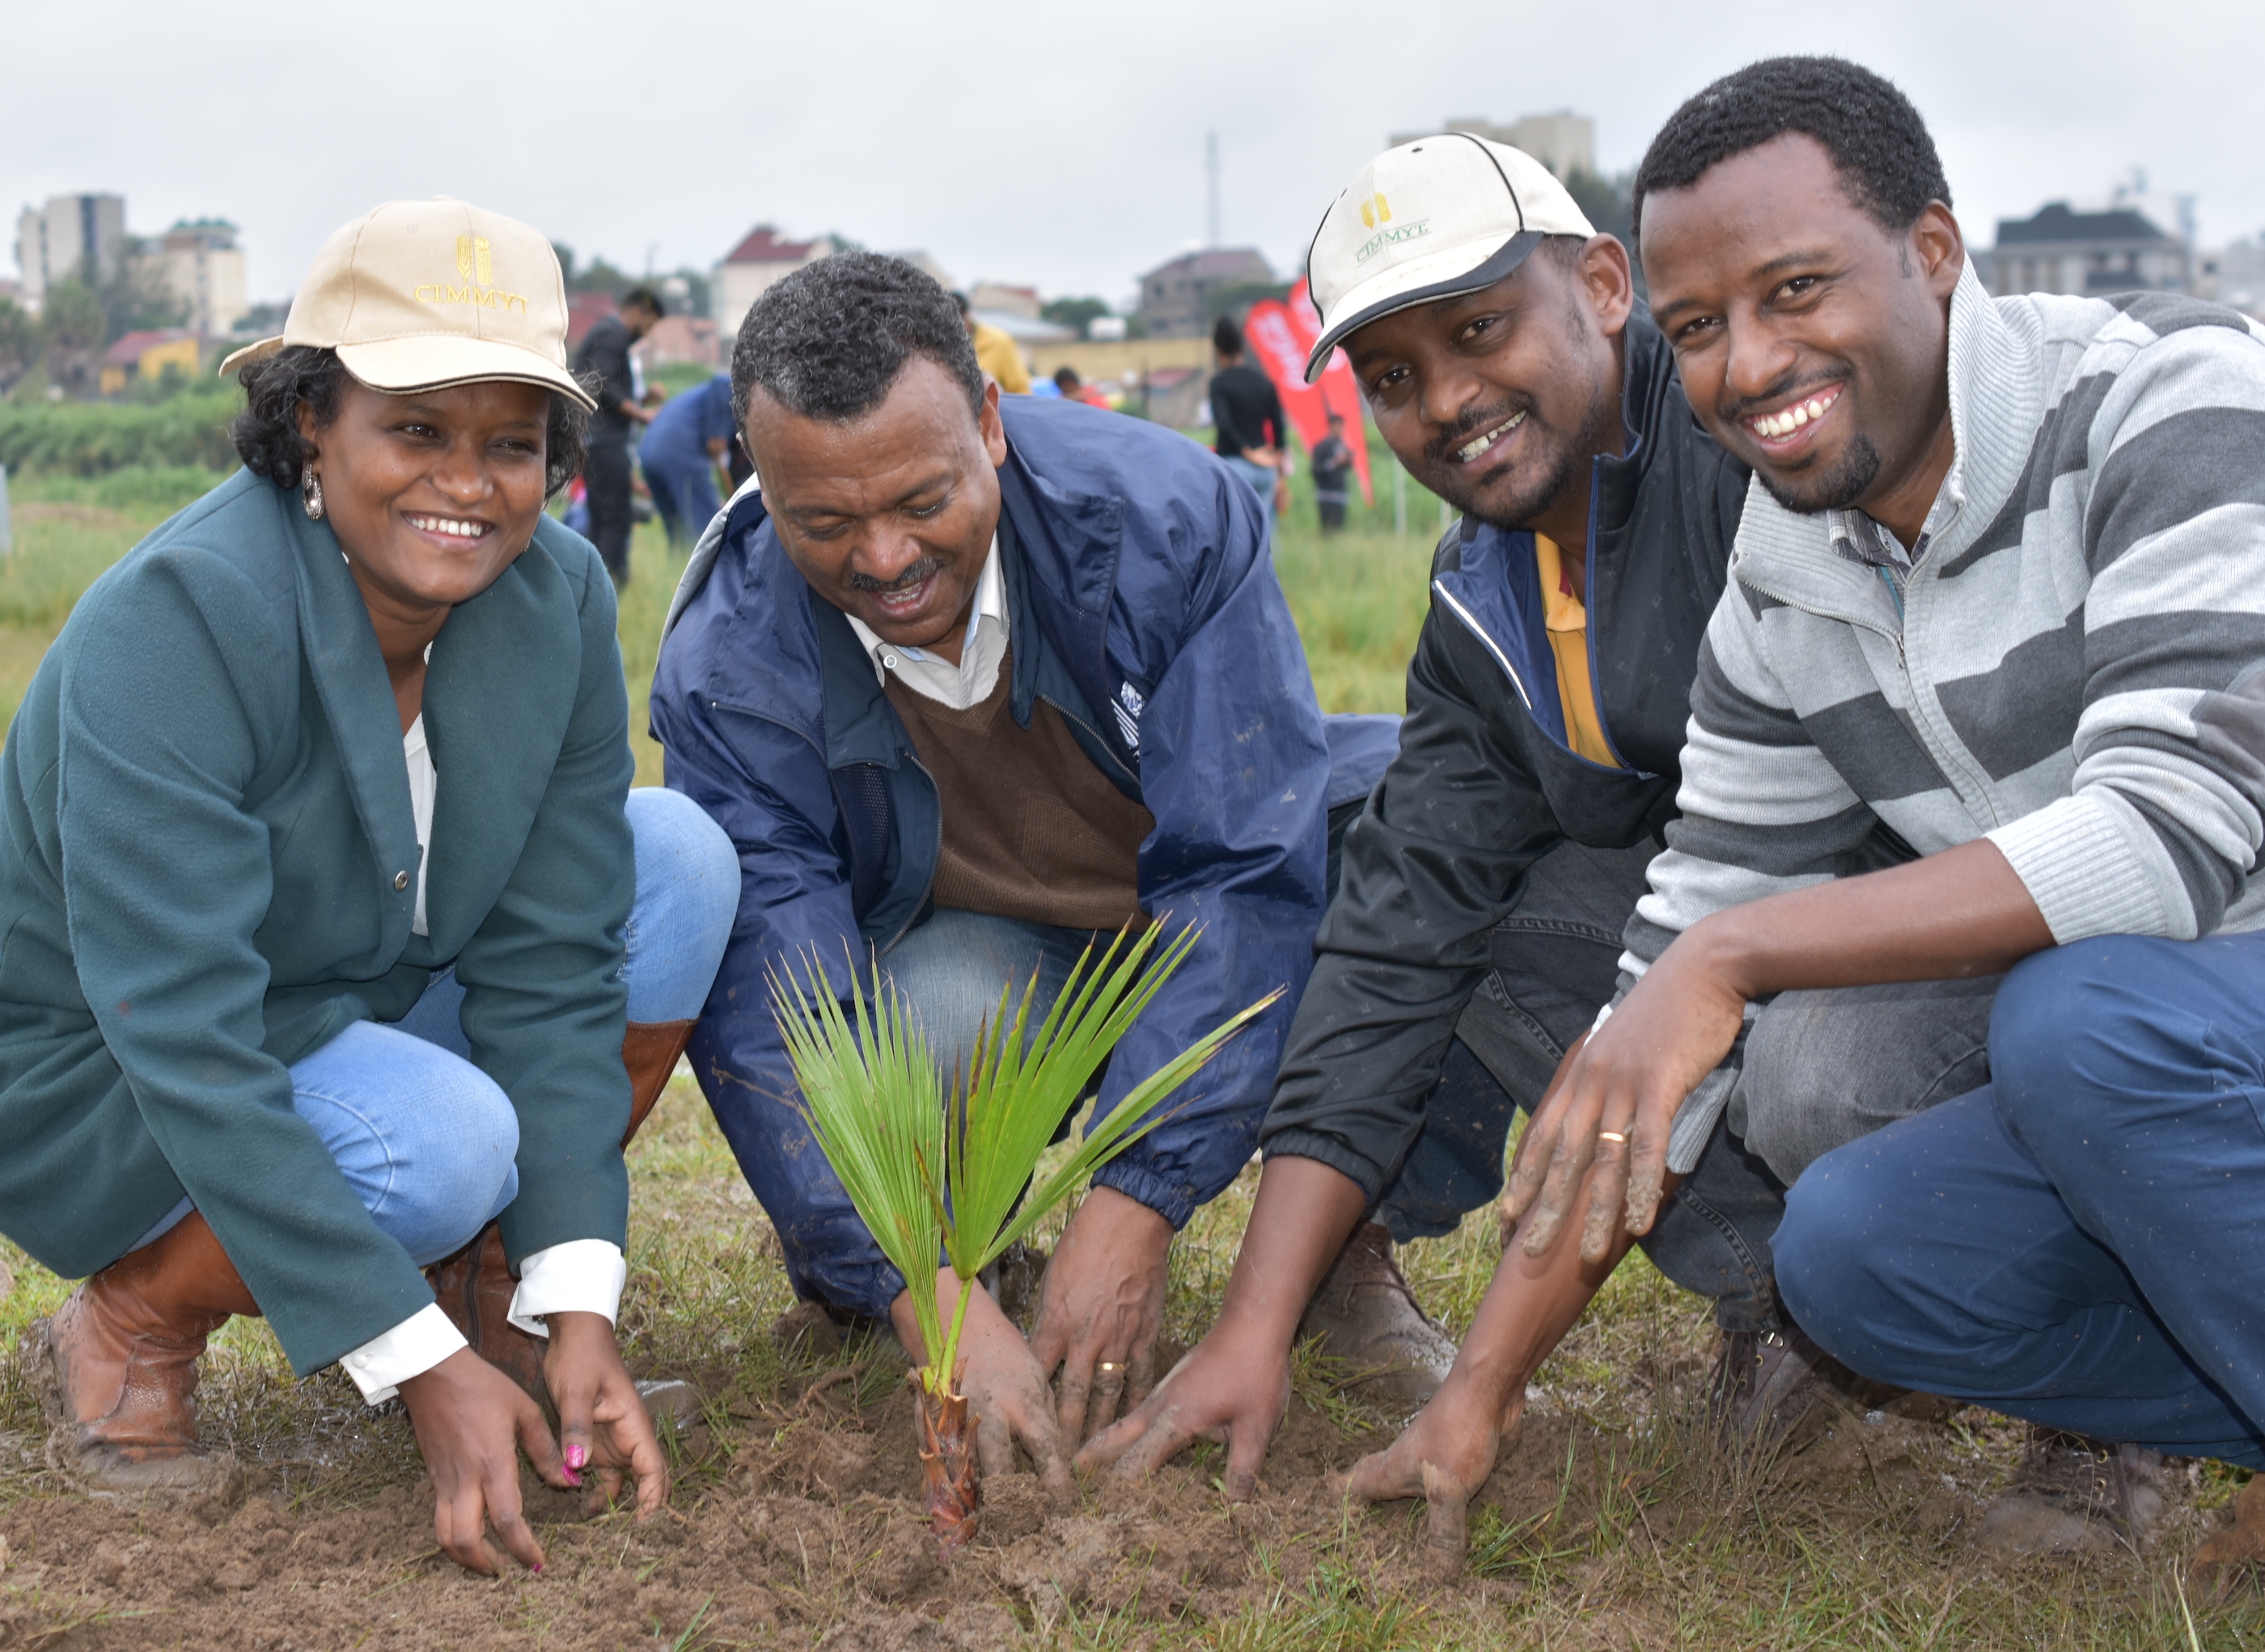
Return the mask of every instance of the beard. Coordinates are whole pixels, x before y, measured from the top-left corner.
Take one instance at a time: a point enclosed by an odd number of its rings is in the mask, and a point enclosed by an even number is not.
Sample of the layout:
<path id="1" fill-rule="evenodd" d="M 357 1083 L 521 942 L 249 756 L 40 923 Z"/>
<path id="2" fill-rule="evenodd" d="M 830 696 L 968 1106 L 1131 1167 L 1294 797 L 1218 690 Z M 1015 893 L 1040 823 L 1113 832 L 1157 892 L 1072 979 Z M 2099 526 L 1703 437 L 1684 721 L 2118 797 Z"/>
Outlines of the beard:
<path id="1" fill-rule="evenodd" d="M 1586 435 L 1568 436 L 1543 425 L 1531 398 L 1513 397 L 1494 407 L 1459 419 L 1456 429 L 1427 443 L 1422 482 L 1455 510 L 1488 526 L 1511 531 L 1523 529 L 1569 485 L 1574 485 L 1591 446 Z M 1481 433 L 1492 428 L 1523 411 L 1531 452 L 1513 467 L 1506 463 L 1476 478 L 1464 476 L 1447 455 Z M 1505 470 L 1511 471 L 1511 492 L 1489 500 L 1482 496 Z M 1619 411 L 1616 403 L 1608 411 L 1616 417 Z"/>
<path id="2" fill-rule="evenodd" d="M 1842 454 L 1820 473 L 1783 482 L 1759 465 L 1754 471 L 1774 500 L 1787 510 L 1805 515 L 1852 507 L 1870 489 L 1883 465 L 1882 455 L 1868 435 L 1860 431 L 1852 437 Z"/>

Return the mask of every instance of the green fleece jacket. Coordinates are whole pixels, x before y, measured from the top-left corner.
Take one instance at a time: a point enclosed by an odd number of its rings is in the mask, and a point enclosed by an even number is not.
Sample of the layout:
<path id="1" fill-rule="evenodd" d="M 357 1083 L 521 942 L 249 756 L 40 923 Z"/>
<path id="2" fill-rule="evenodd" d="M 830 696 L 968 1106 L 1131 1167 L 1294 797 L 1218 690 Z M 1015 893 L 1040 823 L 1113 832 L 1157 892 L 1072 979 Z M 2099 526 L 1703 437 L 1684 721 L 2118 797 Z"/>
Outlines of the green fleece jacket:
<path id="1" fill-rule="evenodd" d="M 360 1019 L 397 1020 L 452 959 L 466 991 L 462 1021 L 477 1063 L 510 1095 L 521 1119 L 520 1192 L 501 1220 L 511 1258 L 576 1238 L 624 1239 L 628 1184 L 618 1144 L 627 1121 L 622 935 L 635 879 L 623 802 L 632 771 L 613 590 L 589 544 L 546 517 L 529 548 L 485 593 L 453 610 L 431 651 L 423 716 L 438 781 L 425 937 L 411 934 L 419 858 L 398 716 L 373 629 L 329 525 L 307 520 L 295 495 L 242 472 L 155 532 L 87 592 L 43 662 L 8 733 L 0 782 L 0 1229 L 52 1270 L 78 1277 L 109 1263 L 186 1194 L 208 1219 L 301 1374 L 323 1367 L 433 1300 L 410 1255 L 375 1226 L 293 1103 L 288 1066 Z"/>

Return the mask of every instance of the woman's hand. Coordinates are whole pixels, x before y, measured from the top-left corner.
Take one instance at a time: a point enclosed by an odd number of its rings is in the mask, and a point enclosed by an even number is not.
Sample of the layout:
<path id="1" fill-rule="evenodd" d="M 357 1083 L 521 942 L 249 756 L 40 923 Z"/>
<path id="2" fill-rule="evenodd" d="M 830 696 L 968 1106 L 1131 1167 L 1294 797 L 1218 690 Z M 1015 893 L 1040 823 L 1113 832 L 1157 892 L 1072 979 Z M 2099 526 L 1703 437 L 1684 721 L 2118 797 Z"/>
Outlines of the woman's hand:
<path id="1" fill-rule="evenodd" d="M 563 1488 L 570 1484 L 559 1451 L 535 1402 L 508 1379 L 467 1347 L 398 1386 L 435 1489 L 434 1532 L 441 1549 L 468 1569 L 490 1576 L 499 1572 L 499 1561 L 485 1534 L 490 1523 L 501 1546 L 532 1571 L 543 1570 L 544 1554 L 521 1512 L 518 1467 L 521 1449 L 545 1482 Z"/>
<path id="2" fill-rule="evenodd" d="M 544 1359 L 544 1377 L 559 1417 L 564 1484 L 579 1486 L 583 1469 L 594 1467 L 599 1477 L 589 1501 L 593 1511 L 619 1498 L 626 1474 L 636 1478 L 638 1519 L 649 1518 L 666 1503 L 669 1488 L 666 1463 L 646 1408 L 621 1357 L 613 1325 L 596 1313 L 557 1312 L 545 1316 L 551 1335 Z"/>

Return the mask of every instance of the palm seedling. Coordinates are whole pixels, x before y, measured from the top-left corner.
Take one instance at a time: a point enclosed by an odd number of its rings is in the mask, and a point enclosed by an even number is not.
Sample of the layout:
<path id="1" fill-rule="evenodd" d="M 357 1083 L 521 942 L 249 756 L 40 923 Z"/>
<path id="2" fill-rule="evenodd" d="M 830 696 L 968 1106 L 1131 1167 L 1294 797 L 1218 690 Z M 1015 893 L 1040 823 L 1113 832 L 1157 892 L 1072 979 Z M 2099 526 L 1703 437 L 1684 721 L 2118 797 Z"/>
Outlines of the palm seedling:
<path id="1" fill-rule="evenodd" d="M 1016 1001 L 1008 988 L 963 1066 L 943 1073 L 891 983 L 876 974 L 871 992 L 852 991 L 847 1011 L 812 960 L 805 980 L 775 979 L 774 1005 L 813 1134 L 877 1243 L 905 1278 L 928 1362 L 914 1374 L 931 1525 L 947 1553 L 973 1537 L 979 1509 L 974 1419 L 958 1387 L 959 1344 L 969 1299 L 981 1272 L 1096 1170 L 1162 1121 L 1162 1103 L 1215 1055 L 1228 1038 L 1280 996 L 1278 989 L 1196 1042 L 1131 1089 L 1108 1115 L 1094 1119 L 1058 1165 L 1034 1185 L 1041 1156 L 1113 1048 L 1197 942 L 1192 927 L 1160 947 L 1162 924 L 1114 940 L 1096 960 L 1089 948 L 1041 1021 L 1031 1026 L 1036 978 Z M 944 1325 L 938 1284 L 940 1255 L 963 1284 Z"/>

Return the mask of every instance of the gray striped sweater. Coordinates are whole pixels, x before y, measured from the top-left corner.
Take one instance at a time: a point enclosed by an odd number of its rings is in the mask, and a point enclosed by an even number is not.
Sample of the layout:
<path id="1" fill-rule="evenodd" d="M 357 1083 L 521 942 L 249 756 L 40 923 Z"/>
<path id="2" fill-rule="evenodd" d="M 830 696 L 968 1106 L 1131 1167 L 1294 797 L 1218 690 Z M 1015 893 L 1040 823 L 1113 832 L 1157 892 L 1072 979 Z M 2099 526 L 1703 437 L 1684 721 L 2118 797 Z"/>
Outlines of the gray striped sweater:
<path id="1" fill-rule="evenodd" d="M 1753 483 L 1720 601 L 1701 651 L 1675 822 L 1626 935 L 1623 991 L 1682 930 L 1711 913 L 1781 891 L 1933 854 L 1983 835 L 1999 844 L 2061 943 L 2107 932 L 2189 937 L 2265 925 L 2265 880 L 2250 880 L 2265 833 L 2265 331 L 2234 311 L 2174 295 L 1990 299 L 1969 266 L 1952 296 L 1948 346 L 1949 403 L 1957 455 L 1912 567 L 1892 579 L 1850 553 L 1846 520 L 1788 512 Z M 1671 1161 L 1692 1158 L 1726 1086 L 1707 1084 L 1679 1117 Z"/>

